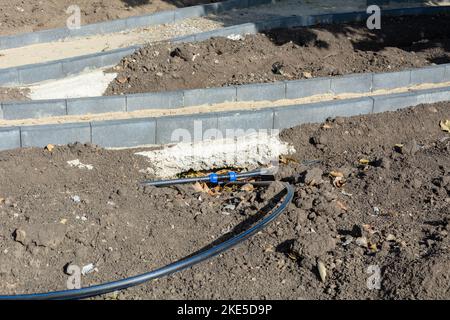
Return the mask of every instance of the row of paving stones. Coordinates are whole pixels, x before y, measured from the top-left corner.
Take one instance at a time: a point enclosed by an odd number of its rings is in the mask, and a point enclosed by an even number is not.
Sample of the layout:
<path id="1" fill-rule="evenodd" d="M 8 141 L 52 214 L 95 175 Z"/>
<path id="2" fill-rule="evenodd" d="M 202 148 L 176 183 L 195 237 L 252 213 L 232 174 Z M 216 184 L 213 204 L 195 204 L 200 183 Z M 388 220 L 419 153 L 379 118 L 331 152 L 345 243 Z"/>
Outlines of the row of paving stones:
<path id="1" fill-rule="evenodd" d="M 40 147 L 50 144 L 66 144 L 76 142 L 89 142 L 105 147 L 133 147 L 152 144 L 163 144 L 184 141 L 205 140 L 213 138 L 230 138 L 261 130 L 270 130 L 287 128 L 304 123 L 310 123 L 321 122 L 330 117 L 349 116 L 389 111 L 425 103 L 431 103 L 443 101 L 450 101 L 450 87 L 434 89 L 420 90 L 410 92 L 315 103 L 285 106 L 248 111 L 218 112 L 203 114 L 196 114 L 150 118 L 130 119 L 41 125 L 8 127 L 0 128 L 0 150 L 12 149 L 22 147 Z"/>
<path id="2" fill-rule="evenodd" d="M 52 29 L 15 35 L 0 36 L 0 50 L 21 47 L 33 44 L 51 42 L 73 37 L 79 37 L 118 32 L 127 30 L 155 25 L 172 23 L 186 19 L 200 17 L 212 14 L 217 14 L 234 9 L 242 9 L 274 2 L 274 0 L 228 0 L 221 2 L 199 5 L 171 10 L 158 12 L 151 14 L 125 18 L 85 25 L 75 29 L 64 28 Z"/>
<path id="3" fill-rule="evenodd" d="M 113 112 L 129 112 L 150 109 L 170 109 L 230 102 L 257 101 L 273 101 L 285 99 L 295 99 L 308 97 L 321 94 L 368 93 L 383 89 L 392 89 L 430 83 L 441 83 L 450 81 L 450 64 L 441 65 L 414 69 L 396 72 L 356 74 L 337 77 L 330 77 L 269 83 L 187 90 L 125 95 L 70 99 L 43 100 L 2 103 L 0 107 L 0 119 L 9 120 L 32 119 L 59 116 L 95 114 Z"/>

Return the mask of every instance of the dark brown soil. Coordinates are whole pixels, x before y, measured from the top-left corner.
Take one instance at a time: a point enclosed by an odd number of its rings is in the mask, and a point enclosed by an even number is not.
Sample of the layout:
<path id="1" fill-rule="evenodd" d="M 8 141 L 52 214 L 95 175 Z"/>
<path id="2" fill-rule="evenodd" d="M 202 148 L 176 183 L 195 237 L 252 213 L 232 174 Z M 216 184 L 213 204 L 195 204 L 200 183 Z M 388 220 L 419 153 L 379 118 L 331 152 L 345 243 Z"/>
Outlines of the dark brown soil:
<path id="1" fill-rule="evenodd" d="M 71 0 L 48 0 L 38 1 L 8 0 L 0 0 L 0 34 L 14 34 L 35 31 L 45 29 L 64 27 L 69 16 L 66 12 L 68 7 L 75 4 L 79 6 L 81 10 L 81 24 L 87 24 L 139 15 L 148 14 L 165 10 L 170 10 L 180 7 L 190 6 L 199 4 L 217 2 L 217 0 L 108 0 L 77 0 L 76 2 Z"/>
<path id="2" fill-rule="evenodd" d="M 323 124 L 305 125 L 284 131 L 281 137 L 295 146 L 297 152 L 293 160 L 281 167 L 277 177 L 295 184 L 296 195 L 288 211 L 265 231 L 233 250 L 181 273 L 103 298 L 128 299 L 211 299 L 223 298 L 248 299 L 268 298 L 275 299 L 450 299 L 449 223 L 450 219 L 450 134 L 441 130 L 439 121 L 450 118 L 450 103 L 440 103 L 375 115 L 333 119 Z M 274 190 L 249 192 L 241 190 L 223 192 L 217 196 L 195 193 L 191 186 L 160 189 L 139 187 L 137 182 L 148 177 L 138 171 L 147 167 L 146 161 L 129 150 L 108 151 L 89 145 L 74 144 L 52 150 L 31 149 L 0 152 L 0 220 L 0 293 L 21 293 L 65 288 L 67 277 L 63 268 L 69 263 L 83 266 L 93 262 L 99 271 L 83 276 L 83 286 L 141 273 L 188 255 L 233 230 L 240 230 L 259 217 L 255 214 L 273 194 Z M 367 283 L 375 269 L 380 267 L 381 289 L 369 289 Z M 93 166 L 92 170 L 68 167 L 67 161 L 76 159 Z M 321 281 L 317 268 L 320 260 L 328 271 L 325 281 Z"/>
<path id="3" fill-rule="evenodd" d="M 354 73 L 391 71 L 442 63 L 450 62 L 450 46 L 448 22 L 449 15 L 428 17 L 405 17 L 392 19 L 384 18 L 381 30 L 370 31 L 364 24 L 358 23 L 339 25 L 326 25 L 310 28 L 303 28 L 276 30 L 267 34 L 247 35 L 244 40 L 235 41 L 225 38 L 215 38 L 200 43 L 178 44 L 159 43 L 150 45 L 123 59 L 115 69 L 119 74 L 115 81 L 111 83 L 105 94 L 136 93 L 223 86 L 249 83 L 268 82 L 326 76 L 333 76 Z"/>

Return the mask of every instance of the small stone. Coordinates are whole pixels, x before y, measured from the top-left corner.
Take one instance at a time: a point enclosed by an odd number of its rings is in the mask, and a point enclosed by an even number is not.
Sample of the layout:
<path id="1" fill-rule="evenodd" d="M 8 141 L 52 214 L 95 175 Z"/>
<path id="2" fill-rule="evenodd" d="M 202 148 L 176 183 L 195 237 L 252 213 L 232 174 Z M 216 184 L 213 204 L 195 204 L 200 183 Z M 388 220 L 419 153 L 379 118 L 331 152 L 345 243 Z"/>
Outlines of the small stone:
<path id="1" fill-rule="evenodd" d="M 322 181 L 323 172 L 321 169 L 317 168 L 313 168 L 311 169 L 306 171 L 304 177 L 304 183 L 310 185 L 316 185 L 321 183 Z"/>
<path id="2" fill-rule="evenodd" d="M 386 237 L 386 241 L 395 241 L 396 239 L 396 237 L 394 235 L 390 234 L 389 233 Z"/>
<path id="3" fill-rule="evenodd" d="M 384 169 L 389 170 L 391 167 L 391 163 L 389 159 L 385 157 L 380 160 L 380 167 Z"/>
<path id="4" fill-rule="evenodd" d="M 414 155 L 420 150 L 420 146 L 417 143 L 415 139 L 412 139 L 412 140 L 406 143 L 401 149 L 402 154 L 410 155 Z"/>
<path id="5" fill-rule="evenodd" d="M 26 245 L 26 237 L 27 235 L 25 231 L 21 229 L 16 229 L 14 233 L 14 239 L 15 241 L 20 243 L 24 245 Z"/>
<path id="6" fill-rule="evenodd" d="M 72 201 L 76 203 L 80 203 L 81 202 L 81 198 L 77 195 L 71 197 Z"/>
<path id="7" fill-rule="evenodd" d="M 366 237 L 358 237 L 355 241 L 355 242 L 358 246 L 367 248 L 368 246 L 368 241 Z"/>

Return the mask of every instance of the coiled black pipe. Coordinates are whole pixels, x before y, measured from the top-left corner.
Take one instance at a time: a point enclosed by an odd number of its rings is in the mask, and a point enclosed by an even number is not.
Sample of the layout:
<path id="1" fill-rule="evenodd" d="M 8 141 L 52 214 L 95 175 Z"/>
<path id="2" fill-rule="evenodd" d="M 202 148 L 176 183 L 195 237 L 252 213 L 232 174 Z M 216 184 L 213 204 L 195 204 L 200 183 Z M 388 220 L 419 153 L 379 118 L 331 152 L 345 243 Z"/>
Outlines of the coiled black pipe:
<path id="1" fill-rule="evenodd" d="M 294 193 L 293 187 L 287 183 L 283 183 L 286 193 L 283 200 L 275 210 L 268 216 L 251 228 L 230 239 L 211 248 L 168 265 L 150 272 L 120 280 L 103 284 L 93 286 L 79 289 L 32 294 L 0 296 L 0 300 L 54 300 L 77 299 L 86 298 L 128 288 L 139 285 L 145 282 L 166 276 L 176 272 L 181 271 L 220 254 L 224 252 L 249 238 L 260 231 L 282 214 L 292 200 Z M 271 182 L 259 182 L 258 185 L 269 185 Z"/>

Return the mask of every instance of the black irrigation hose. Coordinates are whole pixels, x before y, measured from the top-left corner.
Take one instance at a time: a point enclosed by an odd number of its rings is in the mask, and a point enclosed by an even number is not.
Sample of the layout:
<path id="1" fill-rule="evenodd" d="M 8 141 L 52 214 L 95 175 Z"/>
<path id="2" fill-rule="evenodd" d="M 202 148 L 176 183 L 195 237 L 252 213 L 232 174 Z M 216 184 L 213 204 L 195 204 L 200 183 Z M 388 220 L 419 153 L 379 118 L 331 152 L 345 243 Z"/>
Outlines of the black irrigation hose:
<path id="1" fill-rule="evenodd" d="M 219 175 L 214 173 L 207 176 L 202 177 L 184 178 L 173 180 L 148 181 L 142 182 L 142 185 L 147 186 L 163 187 L 168 186 L 179 184 L 185 184 L 199 182 L 206 182 L 217 183 L 223 181 L 229 181 L 233 182 L 239 179 L 257 177 L 270 174 L 270 171 L 267 169 L 259 169 L 257 170 L 248 172 L 240 173 L 230 172 L 227 174 L 223 174 Z"/>
<path id="2" fill-rule="evenodd" d="M 230 239 L 211 248 L 168 265 L 153 271 L 139 275 L 116 281 L 84 288 L 78 289 L 35 294 L 13 295 L 0 296 L 0 300 L 47 300 L 80 299 L 99 295 L 136 286 L 148 281 L 163 277 L 188 268 L 224 252 L 249 238 L 260 231 L 282 214 L 292 200 L 294 193 L 293 187 L 287 183 L 283 183 L 286 191 L 284 199 L 272 213 L 257 224 L 251 228 Z M 271 182 L 259 182 L 258 185 L 267 185 Z"/>

